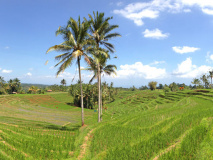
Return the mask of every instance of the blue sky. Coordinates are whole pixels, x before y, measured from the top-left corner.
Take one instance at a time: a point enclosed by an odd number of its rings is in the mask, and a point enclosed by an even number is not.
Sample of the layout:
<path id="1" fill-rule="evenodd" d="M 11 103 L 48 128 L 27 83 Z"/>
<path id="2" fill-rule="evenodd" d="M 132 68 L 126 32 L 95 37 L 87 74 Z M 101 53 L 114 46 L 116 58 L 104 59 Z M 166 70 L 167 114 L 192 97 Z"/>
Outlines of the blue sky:
<path id="1" fill-rule="evenodd" d="M 127 0 L 121 1 L 99 0 L 80 0 L 76 1 L 72 0 L 38 0 L 34 1 L 24 0 L 0 0 L 0 18 L 1 22 L 0 29 L 0 76 L 2 76 L 7 80 L 18 77 L 22 83 L 57 84 L 64 78 L 69 85 L 75 76 L 74 84 L 78 78 L 75 63 L 56 79 L 57 68 L 52 68 L 56 62 L 53 58 L 60 53 L 52 52 L 45 54 L 47 49 L 52 46 L 60 43 L 64 40 L 60 36 L 56 37 L 55 32 L 59 26 L 64 26 L 70 17 L 77 19 L 78 16 L 87 18 L 94 11 L 104 12 L 106 17 L 114 16 L 110 23 L 119 25 L 119 29 L 115 30 L 123 36 L 110 41 L 115 45 L 116 51 L 117 59 L 111 59 L 108 64 L 116 64 L 118 68 L 116 76 L 108 77 L 103 75 L 103 81 L 114 82 L 115 86 L 129 87 L 133 85 L 137 87 L 148 84 L 148 82 L 153 80 L 163 84 L 168 84 L 173 82 L 190 84 L 193 78 L 199 78 L 202 74 L 206 73 L 213 68 L 213 6 L 213 0 L 143 0 L 133 1 Z M 83 71 L 83 81 L 88 82 L 92 73 Z M 86 67 L 86 63 L 82 62 L 82 67 Z M 45 65 L 47 59 L 49 63 Z"/>

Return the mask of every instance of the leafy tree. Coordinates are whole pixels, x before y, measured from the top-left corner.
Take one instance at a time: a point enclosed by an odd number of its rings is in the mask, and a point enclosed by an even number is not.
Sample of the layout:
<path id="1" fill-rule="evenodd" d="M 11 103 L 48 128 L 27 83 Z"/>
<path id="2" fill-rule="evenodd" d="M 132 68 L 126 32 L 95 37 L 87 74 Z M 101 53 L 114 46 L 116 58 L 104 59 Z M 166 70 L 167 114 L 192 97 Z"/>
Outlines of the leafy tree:
<path id="1" fill-rule="evenodd" d="M 129 89 L 132 91 L 136 91 L 136 87 L 133 85 L 134 86 Z"/>
<path id="2" fill-rule="evenodd" d="M 76 21 L 72 18 L 70 18 L 67 24 L 67 26 L 63 27 L 58 27 L 60 28 L 56 31 L 56 35 L 62 35 L 64 42 L 58 45 L 53 46 L 48 49 L 47 53 L 50 51 L 54 51 L 65 52 L 55 57 L 56 60 L 59 61 L 55 66 L 61 65 L 60 66 L 57 73 L 57 75 L 58 75 L 66 69 L 71 66 L 75 58 L 77 60 L 79 75 L 80 87 L 79 85 L 81 92 L 81 106 L 82 110 L 81 114 L 82 120 L 82 127 L 84 124 L 84 112 L 83 107 L 84 109 L 83 102 L 83 93 L 81 80 L 81 76 L 80 61 L 83 56 L 84 60 L 88 63 L 89 63 L 89 59 L 87 54 L 86 53 L 87 49 L 88 49 L 91 42 L 88 38 L 89 37 L 88 32 L 87 32 L 91 24 L 87 21 L 81 22 L 80 18 L 79 16 L 78 21 Z"/>
<path id="3" fill-rule="evenodd" d="M 21 84 L 19 79 L 17 78 L 13 79 L 10 79 L 8 82 L 8 88 L 7 89 L 8 93 L 12 94 L 14 92 L 19 92 L 21 89 Z"/>
<path id="4" fill-rule="evenodd" d="M 61 83 L 63 86 L 66 86 L 66 81 L 67 80 L 63 79 L 62 78 Z"/>
<path id="5" fill-rule="evenodd" d="M 151 90 L 155 90 L 156 88 L 157 82 L 156 81 L 152 81 L 148 83 L 148 85 Z"/>
<path id="6" fill-rule="evenodd" d="M 163 85 L 161 84 L 159 84 L 158 89 L 163 89 Z"/>
<path id="7" fill-rule="evenodd" d="M 170 88 L 168 87 L 164 87 L 163 91 L 164 91 L 166 97 L 167 93 L 170 91 Z"/>
<path id="8" fill-rule="evenodd" d="M 97 83 L 93 84 L 82 84 L 82 88 L 84 95 L 84 108 L 93 109 L 98 102 L 98 92 L 97 87 L 98 89 Z M 114 100 L 114 95 L 118 94 L 115 88 L 113 88 L 113 84 L 109 85 L 108 84 L 104 82 L 103 84 L 102 82 L 102 88 L 103 92 L 102 97 L 103 95 L 103 105 L 106 105 L 104 104 L 109 103 Z M 80 83 L 78 82 L 77 84 L 73 85 L 70 86 L 69 90 L 69 94 L 70 94 L 74 97 L 74 101 L 73 102 L 75 106 L 80 106 L 80 86 L 79 88 Z"/>
<path id="9" fill-rule="evenodd" d="M 38 89 L 38 87 L 36 86 L 31 86 L 28 91 L 29 94 L 36 94 L 36 93 Z"/>
<path id="10" fill-rule="evenodd" d="M 0 76 L 0 86 L 3 87 L 5 82 L 4 77 Z"/>
<path id="11" fill-rule="evenodd" d="M 169 87 L 171 90 L 172 91 L 174 92 L 178 90 L 178 85 L 174 82 L 170 84 Z"/>
<path id="12" fill-rule="evenodd" d="M 106 55 L 106 54 L 105 50 L 103 50 L 99 47 L 104 46 L 109 51 L 112 53 L 114 52 L 114 47 L 111 43 L 107 42 L 112 38 L 114 38 L 120 36 L 120 34 L 116 33 L 109 33 L 116 28 L 118 28 L 118 25 L 110 25 L 108 21 L 113 18 L 111 17 L 104 18 L 104 13 L 103 13 L 93 12 L 93 17 L 89 14 L 91 25 L 90 30 L 92 34 L 91 35 L 91 39 L 94 40 L 95 44 L 94 48 L 93 48 L 97 58 L 101 54 Z M 97 59 L 96 63 L 97 67 L 98 87 L 98 93 L 99 97 L 98 106 L 98 122 L 102 121 L 101 120 L 101 75 L 100 60 Z M 87 21 L 86 18 L 85 21 Z"/>
<path id="13" fill-rule="evenodd" d="M 146 85 L 144 86 L 139 87 L 139 90 L 147 90 L 148 88 Z"/>
<path id="14" fill-rule="evenodd" d="M 5 94 L 6 94 L 6 88 L 7 84 L 5 82 L 4 77 L 0 76 L 0 95 Z"/>

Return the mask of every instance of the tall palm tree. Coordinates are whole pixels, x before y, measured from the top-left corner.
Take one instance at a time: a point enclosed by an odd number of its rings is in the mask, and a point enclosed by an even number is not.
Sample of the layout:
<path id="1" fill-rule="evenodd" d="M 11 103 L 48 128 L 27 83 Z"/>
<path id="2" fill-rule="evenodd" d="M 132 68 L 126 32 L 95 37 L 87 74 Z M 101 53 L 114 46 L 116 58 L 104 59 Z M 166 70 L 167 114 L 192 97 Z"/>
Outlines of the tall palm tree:
<path id="1" fill-rule="evenodd" d="M 207 76 L 205 74 L 200 77 L 200 78 L 203 83 L 203 85 L 206 89 L 207 88 L 208 82 Z"/>
<path id="2" fill-rule="evenodd" d="M 5 82 L 4 77 L 0 76 L 0 85 L 2 88 Z"/>
<path id="3" fill-rule="evenodd" d="M 118 33 L 109 33 L 113 30 L 119 27 L 117 26 L 119 25 L 111 25 L 109 24 L 109 20 L 113 18 L 111 17 L 104 18 L 104 13 L 93 12 L 93 17 L 89 14 L 91 25 L 90 30 L 92 34 L 91 37 L 95 42 L 95 49 L 96 49 L 95 53 L 96 55 L 100 54 L 104 54 L 102 51 L 101 53 L 99 49 L 102 45 L 103 46 L 109 51 L 112 53 L 116 50 L 114 50 L 114 45 L 108 42 L 111 38 L 114 38 L 120 36 L 120 34 Z M 97 61 L 97 66 L 98 88 L 99 97 L 98 98 L 98 122 L 102 121 L 101 120 L 101 82 L 100 67 L 100 63 L 101 62 Z M 86 19 L 85 20 L 86 22 Z"/>
<path id="4" fill-rule="evenodd" d="M 90 83 L 96 78 L 98 78 L 98 71 L 97 62 L 99 62 L 100 72 L 100 77 L 105 74 L 108 75 L 115 74 L 116 76 L 116 72 L 117 68 L 116 65 L 108 65 L 106 64 L 107 60 L 107 59 L 106 55 L 100 54 L 99 55 L 93 54 L 93 59 L 90 59 L 90 67 L 88 68 L 86 68 L 86 70 L 93 71 L 94 73 L 94 74 L 90 81 L 88 82 Z M 102 90 L 101 85 L 100 86 L 100 98 L 101 96 L 100 103 L 100 119 L 102 119 Z M 99 78 L 101 84 L 101 78 L 100 79 Z M 99 87 L 99 84 L 98 85 Z"/>
<path id="5" fill-rule="evenodd" d="M 66 85 L 66 81 L 67 80 L 63 79 L 62 78 L 61 83 L 64 87 Z"/>
<path id="6" fill-rule="evenodd" d="M 192 82 L 190 83 L 195 84 L 196 88 L 198 87 L 196 86 L 200 84 L 200 80 L 196 78 L 194 78 Z"/>
<path id="7" fill-rule="evenodd" d="M 212 88 L 212 84 L 213 74 L 213 70 L 211 71 L 209 71 L 209 76 L 211 80 L 211 86 Z"/>
<path id="8" fill-rule="evenodd" d="M 84 124 L 84 112 L 83 107 L 84 109 L 83 102 L 83 96 L 82 85 L 81 76 L 80 61 L 83 56 L 85 61 L 89 64 L 89 58 L 87 54 L 86 54 L 90 44 L 91 44 L 91 40 L 88 39 L 88 30 L 91 24 L 87 21 L 81 23 L 80 16 L 76 22 L 73 18 L 70 18 L 68 22 L 66 27 L 59 27 L 59 28 L 56 32 L 56 36 L 58 35 L 62 35 L 64 42 L 58 45 L 53 46 L 48 49 L 46 53 L 51 52 L 49 51 L 54 51 L 65 52 L 55 57 L 56 60 L 59 61 L 55 66 L 55 67 L 59 65 L 60 65 L 57 72 L 57 76 L 66 69 L 71 66 L 75 58 L 77 60 L 79 75 L 80 86 L 81 94 L 81 107 L 82 127 Z"/>

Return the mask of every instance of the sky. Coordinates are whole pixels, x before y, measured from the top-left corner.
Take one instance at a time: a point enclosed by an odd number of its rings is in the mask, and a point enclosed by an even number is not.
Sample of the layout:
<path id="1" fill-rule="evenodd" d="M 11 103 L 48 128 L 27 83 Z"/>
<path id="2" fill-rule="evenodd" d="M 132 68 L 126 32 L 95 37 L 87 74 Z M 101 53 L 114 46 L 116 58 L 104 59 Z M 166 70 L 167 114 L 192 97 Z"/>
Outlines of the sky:
<path id="1" fill-rule="evenodd" d="M 22 83 L 53 84 L 59 84 L 64 77 L 68 84 L 75 83 L 78 79 L 77 65 L 74 62 L 71 67 L 67 69 L 63 73 L 56 77 L 57 68 L 53 67 L 57 63 L 53 58 L 61 53 L 57 52 L 51 52 L 46 54 L 47 49 L 52 46 L 63 42 L 62 37 L 54 35 L 59 26 L 65 26 L 70 17 L 77 20 L 78 16 L 88 18 L 88 14 L 92 14 L 93 11 L 104 12 L 106 17 L 114 17 L 108 23 L 119 25 L 119 28 L 114 31 L 119 33 L 123 36 L 109 40 L 114 45 L 116 50 L 108 64 L 115 64 L 117 67 L 117 75 L 108 76 L 103 75 L 102 80 L 108 83 L 113 82 L 115 87 L 126 87 L 147 85 L 151 81 L 156 81 L 163 84 L 169 84 L 173 82 L 180 83 L 190 84 L 193 78 L 199 78 L 202 74 L 206 74 L 213 69 L 213 0 L 124 0 L 122 1 L 110 0 L 37 0 L 0 0 L 0 76 L 3 76 L 5 80 L 16 78 L 20 79 Z M 92 73 L 87 71 L 82 71 L 82 79 L 85 84 L 91 79 Z M 82 60 L 82 68 L 88 67 Z M 48 64 L 44 64 L 48 59 Z M 114 56 L 118 56 L 115 60 Z"/>

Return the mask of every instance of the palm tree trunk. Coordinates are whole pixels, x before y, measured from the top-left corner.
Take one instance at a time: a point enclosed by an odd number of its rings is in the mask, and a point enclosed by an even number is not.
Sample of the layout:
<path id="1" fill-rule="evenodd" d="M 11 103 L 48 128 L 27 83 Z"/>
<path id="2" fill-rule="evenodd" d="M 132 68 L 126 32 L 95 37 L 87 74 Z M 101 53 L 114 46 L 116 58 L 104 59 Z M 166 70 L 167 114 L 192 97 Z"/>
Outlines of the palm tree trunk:
<path id="1" fill-rule="evenodd" d="M 84 112 L 83 108 L 84 110 L 83 105 L 83 94 L 82 87 L 81 74 L 80 63 L 80 59 L 78 56 L 78 62 L 79 76 L 80 85 L 81 95 L 81 110 L 82 108 L 81 112 L 82 124 L 83 127 L 84 123 Z"/>
<path id="2" fill-rule="evenodd" d="M 101 72 L 100 75 L 100 102 L 101 106 L 100 107 L 100 113 L 101 111 L 100 115 L 101 113 L 100 118 L 102 122 L 102 106 L 103 108 L 102 104 L 103 106 L 102 99 L 102 91 L 101 78 Z"/>
<path id="3" fill-rule="evenodd" d="M 98 122 L 101 122 L 101 108 L 100 110 L 101 106 L 101 95 L 100 88 L 101 90 L 100 84 L 101 86 L 100 81 L 100 66 L 99 61 L 97 65 L 98 69 L 98 74 L 97 72 L 98 76 L 97 74 L 98 78 Z"/>

